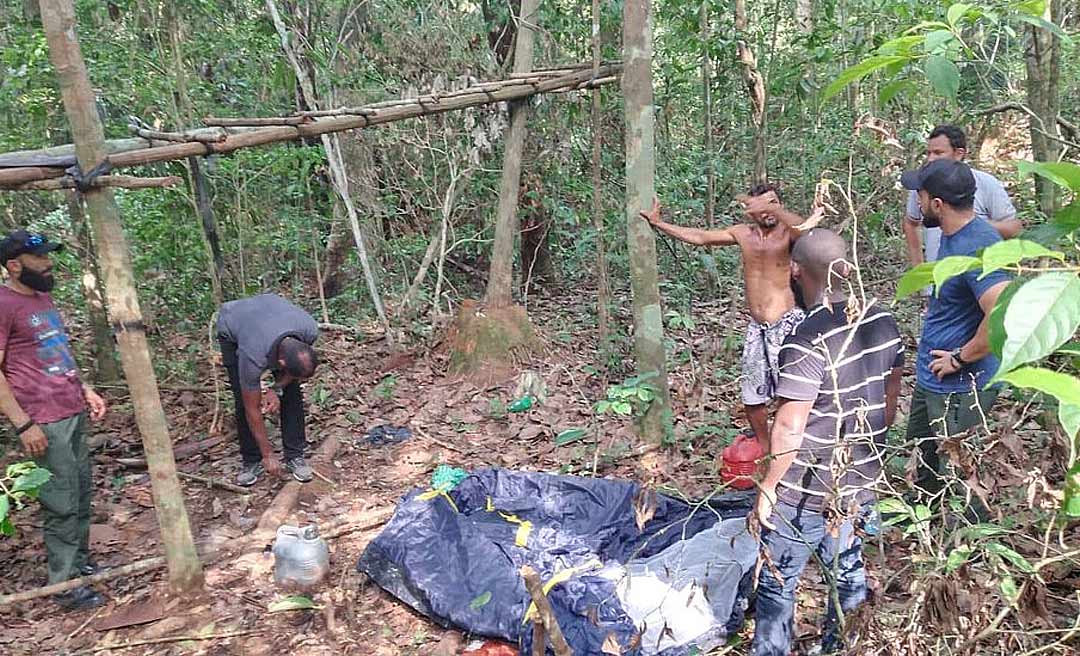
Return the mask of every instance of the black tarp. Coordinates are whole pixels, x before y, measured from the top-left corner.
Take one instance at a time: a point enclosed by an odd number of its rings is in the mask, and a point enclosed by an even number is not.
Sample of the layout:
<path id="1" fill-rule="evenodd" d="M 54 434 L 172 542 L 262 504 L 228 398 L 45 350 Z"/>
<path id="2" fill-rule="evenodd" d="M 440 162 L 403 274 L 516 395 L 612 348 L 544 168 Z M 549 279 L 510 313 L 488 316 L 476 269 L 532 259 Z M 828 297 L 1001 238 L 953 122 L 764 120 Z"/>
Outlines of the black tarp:
<path id="1" fill-rule="evenodd" d="M 388 525 L 359 558 L 358 569 L 397 598 L 443 626 L 452 626 L 474 635 L 499 638 L 518 645 L 526 653 L 532 627 L 524 620 L 531 601 L 518 571 L 526 563 L 538 571 L 543 581 L 560 580 L 548 593 L 560 624 L 576 654 L 599 653 L 604 640 L 613 634 L 627 654 L 658 653 L 639 646 L 641 630 L 623 607 L 615 588 L 638 563 L 662 560 L 664 551 L 680 545 L 724 519 L 743 518 L 750 510 L 752 497 L 744 492 L 720 496 L 703 503 L 689 503 L 664 495 L 650 493 L 634 482 L 485 469 L 474 472 L 446 495 L 418 488 L 405 496 Z M 716 557 L 734 565 L 722 584 L 736 590 L 751 571 L 756 549 L 740 542 L 739 551 Z M 652 514 L 639 531 L 634 510 Z M 721 634 L 727 623 L 726 615 L 719 623 Z M 670 648 L 665 654 L 684 653 Z"/>

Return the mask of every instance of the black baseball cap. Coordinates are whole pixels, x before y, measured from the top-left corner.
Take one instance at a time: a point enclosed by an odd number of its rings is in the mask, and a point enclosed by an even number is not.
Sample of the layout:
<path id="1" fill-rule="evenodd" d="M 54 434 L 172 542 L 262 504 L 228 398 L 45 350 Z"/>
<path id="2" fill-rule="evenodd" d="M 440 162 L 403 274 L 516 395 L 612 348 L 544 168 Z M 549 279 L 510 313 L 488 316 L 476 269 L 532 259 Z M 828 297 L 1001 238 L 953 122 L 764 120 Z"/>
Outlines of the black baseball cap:
<path id="1" fill-rule="evenodd" d="M 916 191 L 925 190 L 932 197 L 941 199 L 953 206 L 969 206 L 974 199 L 977 185 L 971 169 L 964 162 L 945 159 L 939 159 L 928 163 L 916 170 L 908 171 L 902 174 L 901 183 L 905 189 Z"/>
<path id="2" fill-rule="evenodd" d="M 46 236 L 22 230 L 17 230 L 6 236 L 0 244 L 0 264 L 5 264 L 10 260 L 27 253 L 37 255 L 43 255 L 63 249 L 63 244 L 51 241 Z"/>

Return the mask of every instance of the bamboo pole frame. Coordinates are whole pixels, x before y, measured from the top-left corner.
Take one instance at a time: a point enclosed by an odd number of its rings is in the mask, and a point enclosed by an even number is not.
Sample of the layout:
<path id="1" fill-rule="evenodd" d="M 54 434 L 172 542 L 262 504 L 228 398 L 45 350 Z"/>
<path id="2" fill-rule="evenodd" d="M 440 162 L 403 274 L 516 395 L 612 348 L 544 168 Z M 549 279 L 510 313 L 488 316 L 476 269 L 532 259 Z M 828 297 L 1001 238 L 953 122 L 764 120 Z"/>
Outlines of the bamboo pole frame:
<path id="1" fill-rule="evenodd" d="M 250 119 L 207 119 L 214 121 L 232 120 L 236 127 L 213 126 L 215 130 L 225 129 L 227 136 L 221 141 L 162 142 L 136 138 L 111 147 L 123 148 L 109 154 L 107 160 L 113 169 L 177 160 L 193 156 L 230 153 L 239 149 L 297 140 L 314 138 L 329 134 L 489 104 L 523 99 L 537 94 L 591 88 L 616 81 L 621 65 L 612 64 L 601 67 L 596 75 L 588 68 L 533 83 L 507 85 L 494 91 L 466 89 L 460 94 L 437 99 L 432 96 L 408 101 L 395 101 L 394 105 L 380 108 L 364 107 L 365 113 L 336 116 L 315 120 L 311 117 L 278 117 L 257 120 L 275 122 L 263 127 L 252 127 Z M 29 166 L 0 168 L 0 192 L 25 183 L 65 176 L 64 168 Z M 68 152 L 61 147 L 47 151 L 23 151 L 0 156 L 0 163 L 7 157 L 36 154 L 61 156 Z M 282 124 L 290 119 L 293 124 Z M 186 134 L 198 134 L 195 130 Z"/>

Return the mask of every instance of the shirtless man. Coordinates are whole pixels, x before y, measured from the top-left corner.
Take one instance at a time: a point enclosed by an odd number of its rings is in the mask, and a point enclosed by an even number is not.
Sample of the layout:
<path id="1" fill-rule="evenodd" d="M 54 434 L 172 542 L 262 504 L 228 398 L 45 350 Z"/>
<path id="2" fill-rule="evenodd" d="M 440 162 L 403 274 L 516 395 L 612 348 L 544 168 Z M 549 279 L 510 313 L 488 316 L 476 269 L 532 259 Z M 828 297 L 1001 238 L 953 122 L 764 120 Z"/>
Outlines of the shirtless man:
<path id="1" fill-rule="evenodd" d="M 661 220 L 659 202 L 655 201 L 651 210 L 640 214 L 655 228 L 686 243 L 702 246 L 739 246 L 742 257 L 747 303 L 750 315 L 741 362 L 742 372 L 741 392 L 747 419 L 756 438 L 763 447 L 768 445 L 768 404 L 773 398 L 777 382 L 779 350 L 785 337 L 792 332 L 805 315 L 797 306 L 790 280 L 790 251 L 795 239 L 821 221 L 823 212 L 820 208 L 807 220 L 783 207 L 776 187 L 772 185 L 756 185 L 747 196 L 737 196 L 752 222 L 717 230 L 707 230 L 674 225 Z"/>

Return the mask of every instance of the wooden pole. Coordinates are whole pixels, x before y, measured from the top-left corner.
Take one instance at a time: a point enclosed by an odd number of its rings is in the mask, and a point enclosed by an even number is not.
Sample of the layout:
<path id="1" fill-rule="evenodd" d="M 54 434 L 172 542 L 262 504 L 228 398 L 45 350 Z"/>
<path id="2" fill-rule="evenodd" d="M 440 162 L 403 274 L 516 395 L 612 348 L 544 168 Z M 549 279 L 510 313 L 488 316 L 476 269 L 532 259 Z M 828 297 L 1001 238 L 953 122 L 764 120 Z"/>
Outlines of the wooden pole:
<path id="1" fill-rule="evenodd" d="M 396 107 L 370 115 L 351 115 L 320 120 L 296 126 L 281 126 L 258 128 L 244 127 L 228 128 L 228 137 L 223 142 L 207 143 L 193 142 L 183 143 L 153 142 L 153 147 L 145 147 L 152 142 L 142 139 L 119 140 L 124 144 L 107 157 L 113 169 L 181 159 L 194 155 L 223 154 L 244 148 L 318 137 L 324 134 L 367 128 L 372 126 L 494 103 L 514 101 L 541 93 L 548 93 L 579 86 L 593 79 L 591 68 L 531 85 L 517 85 L 491 92 L 478 92 L 454 97 L 436 105 L 408 105 Z M 39 180 L 64 176 L 64 169 L 36 166 L 19 167 L 10 165 L 14 155 L 47 154 L 53 149 L 0 154 L 0 188 L 34 180 Z M 597 82 L 607 80 L 620 69 L 617 65 L 608 65 L 601 68 L 601 77 Z M 62 153 L 66 147 L 62 146 L 54 149 Z"/>
<path id="2" fill-rule="evenodd" d="M 640 212 L 650 208 L 655 198 L 655 159 L 652 69 L 652 0 L 626 0 L 624 4 L 623 29 L 624 65 L 622 84 L 624 98 L 626 129 L 626 208 L 627 234 L 633 304 L 635 357 L 638 373 L 653 375 L 648 383 L 656 388 L 657 394 L 641 421 L 643 437 L 654 442 L 661 442 L 670 426 L 670 408 L 664 342 L 662 308 L 659 290 L 655 235 L 647 222 L 640 216 Z"/>
<path id="3" fill-rule="evenodd" d="M 517 209 L 524 144 L 527 132 L 528 105 L 525 101 L 511 105 L 511 121 L 507 132 L 491 262 L 485 299 L 488 306 L 504 307 L 512 305 L 513 262 L 514 244 L 518 229 Z M 539 0 L 521 0 L 513 67 L 514 75 L 531 72 L 533 61 L 533 48 Z"/>
<path id="4" fill-rule="evenodd" d="M 178 184 L 182 180 L 177 176 L 155 177 L 149 178 L 121 175 L 108 175 L 94 178 L 90 183 L 90 187 L 107 187 L 133 189 L 170 188 Z M 65 176 L 46 180 L 37 180 L 24 183 L 4 190 L 13 191 L 51 191 L 68 189 L 72 190 L 77 189 L 77 183 L 73 178 Z"/>
<path id="5" fill-rule="evenodd" d="M 221 248 L 219 235 L 213 209 L 209 182 L 204 174 L 198 157 L 192 156 L 188 160 L 196 210 L 199 216 L 210 259 L 209 271 L 211 280 L 213 297 L 216 305 L 220 306 L 225 300 L 223 285 L 223 280 L 225 272 L 225 263 Z"/>
<path id="6" fill-rule="evenodd" d="M 116 335 L 123 369 L 128 385 L 150 472 L 153 496 L 168 568 L 170 587 L 177 592 L 187 592 L 201 588 L 203 578 L 177 474 L 165 416 L 160 399 L 135 287 L 130 258 L 117 204 L 110 188 L 91 188 L 84 195 L 94 234 L 94 243 L 104 279 L 109 317 Z M 106 159 L 104 133 L 76 33 L 73 0 L 40 0 L 42 20 L 51 59 L 60 82 L 63 102 L 74 139 L 79 166 L 85 172 L 91 171 Z"/>
<path id="7" fill-rule="evenodd" d="M 549 601 L 544 593 L 539 575 L 530 565 L 525 565 L 519 570 L 527 589 L 536 607 L 537 615 L 551 641 L 553 650 L 556 656 L 573 656 L 573 652 L 568 644 L 555 616 Z"/>
<path id="8" fill-rule="evenodd" d="M 100 281 L 101 277 L 92 243 L 91 228 L 83 207 L 83 200 L 80 194 L 74 191 L 68 191 L 65 195 L 82 266 L 81 284 L 92 330 L 94 344 L 96 383 L 110 383 L 119 380 L 121 376 L 117 362 L 115 342 L 110 328 Z"/>
<path id="9" fill-rule="evenodd" d="M 704 141 L 706 176 L 705 223 L 709 229 L 713 229 L 715 217 L 715 180 L 713 120 L 712 101 L 711 29 L 709 10 L 709 2 L 701 3 L 700 18 L 700 29 L 702 44 L 702 81 L 703 103 Z"/>

